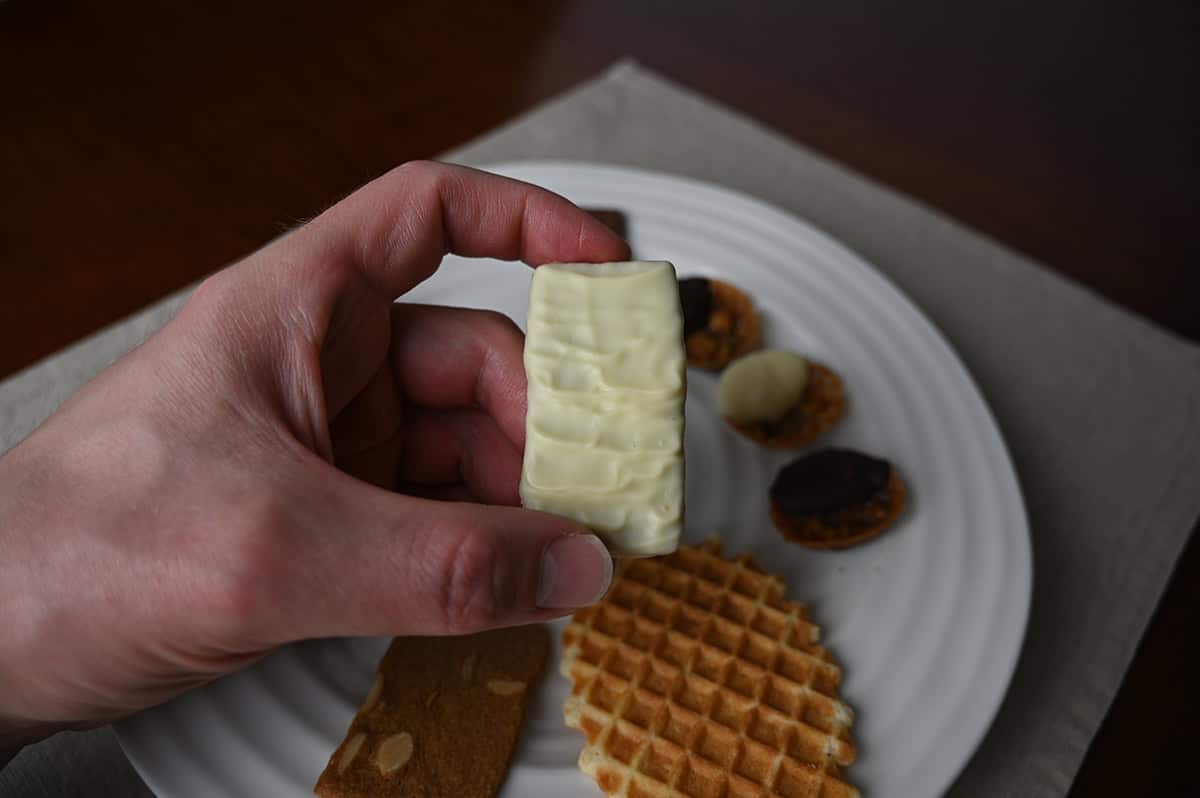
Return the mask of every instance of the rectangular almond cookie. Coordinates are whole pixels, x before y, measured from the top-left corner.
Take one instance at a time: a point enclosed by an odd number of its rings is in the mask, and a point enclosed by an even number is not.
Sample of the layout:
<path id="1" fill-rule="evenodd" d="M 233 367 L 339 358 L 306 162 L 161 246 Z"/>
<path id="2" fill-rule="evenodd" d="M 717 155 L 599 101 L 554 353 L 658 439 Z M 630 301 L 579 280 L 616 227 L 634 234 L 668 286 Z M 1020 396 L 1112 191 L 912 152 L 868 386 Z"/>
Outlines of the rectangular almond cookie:
<path id="1" fill-rule="evenodd" d="M 636 261 L 599 264 L 547 264 L 533 271 L 524 359 L 528 383 L 527 434 L 520 491 L 524 506 L 573 518 L 595 531 L 616 555 L 648 556 L 674 552 L 682 529 L 684 492 L 684 405 L 686 394 L 686 356 L 683 340 L 683 321 L 674 266 L 666 261 Z"/>
<path id="2" fill-rule="evenodd" d="M 332 755 L 313 792 L 322 798 L 423 798 L 495 795 L 503 782 L 523 724 L 529 697 L 541 677 L 549 647 L 548 630 L 540 624 L 456 637 L 410 637 L 394 639 L 379 666 L 375 682 L 356 715 L 345 738 Z"/>

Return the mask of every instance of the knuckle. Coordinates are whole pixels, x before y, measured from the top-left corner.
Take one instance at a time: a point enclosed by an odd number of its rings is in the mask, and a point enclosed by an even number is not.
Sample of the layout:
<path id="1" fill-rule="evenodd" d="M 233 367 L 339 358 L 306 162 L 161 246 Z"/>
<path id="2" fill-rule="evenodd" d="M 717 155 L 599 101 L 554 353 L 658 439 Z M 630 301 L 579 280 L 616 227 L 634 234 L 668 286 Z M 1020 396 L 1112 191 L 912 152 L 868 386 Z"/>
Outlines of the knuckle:
<path id="1" fill-rule="evenodd" d="M 404 163 L 394 169 L 393 175 L 405 181 L 420 185 L 436 185 L 442 178 L 446 172 L 446 167 L 436 162 L 427 160 L 413 160 Z"/>
<path id="2" fill-rule="evenodd" d="M 453 634 L 465 634 L 493 627 L 502 621 L 506 609 L 504 591 L 505 557 L 496 539 L 485 531 L 478 530 L 463 535 L 459 542 L 449 550 L 450 559 L 443 571 L 444 575 L 441 594 L 446 630 Z"/>
<path id="3" fill-rule="evenodd" d="M 509 385 L 513 374 L 523 374 L 522 360 L 524 345 L 524 335 L 514 321 L 502 313 L 492 310 L 480 311 L 481 315 L 473 327 L 475 336 L 474 344 L 483 357 L 476 386 L 476 401 L 486 406 L 489 398 L 486 394 L 492 392 L 497 385 Z"/>
<path id="4" fill-rule="evenodd" d="M 247 298 L 253 287 L 247 284 L 244 270 L 233 267 L 227 267 L 205 279 L 190 296 L 181 314 L 199 329 L 214 332 L 222 337 L 235 335 L 247 329 L 263 317 L 261 307 L 249 313 Z M 262 307 L 267 303 L 259 303 Z"/>
<path id="5" fill-rule="evenodd" d="M 194 291 L 189 299 L 189 304 L 202 307 L 220 305 L 228 295 L 228 282 L 226 270 L 221 270 L 203 280 Z"/>
<path id="6" fill-rule="evenodd" d="M 491 309 L 479 310 L 482 332 L 486 340 L 493 340 L 495 336 L 514 337 L 521 337 L 522 333 L 516 323 L 508 316 L 502 312 Z"/>

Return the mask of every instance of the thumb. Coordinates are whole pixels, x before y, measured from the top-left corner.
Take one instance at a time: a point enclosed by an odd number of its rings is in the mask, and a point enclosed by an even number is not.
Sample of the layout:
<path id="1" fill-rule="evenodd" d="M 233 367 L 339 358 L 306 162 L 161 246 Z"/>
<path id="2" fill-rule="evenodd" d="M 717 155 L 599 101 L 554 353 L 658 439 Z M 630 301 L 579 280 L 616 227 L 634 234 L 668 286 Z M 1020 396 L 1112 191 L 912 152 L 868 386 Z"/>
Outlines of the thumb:
<path id="1" fill-rule="evenodd" d="M 555 515 L 517 508 L 430 500 L 388 492 L 346 477 L 317 517 L 324 516 L 311 568 L 315 583 L 327 585 L 313 613 L 294 613 L 305 626 L 292 636 L 459 634 L 550 619 L 598 601 L 610 585 L 614 564 L 604 544 L 579 523 Z M 338 576 L 330 580 L 331 566 Z"/>

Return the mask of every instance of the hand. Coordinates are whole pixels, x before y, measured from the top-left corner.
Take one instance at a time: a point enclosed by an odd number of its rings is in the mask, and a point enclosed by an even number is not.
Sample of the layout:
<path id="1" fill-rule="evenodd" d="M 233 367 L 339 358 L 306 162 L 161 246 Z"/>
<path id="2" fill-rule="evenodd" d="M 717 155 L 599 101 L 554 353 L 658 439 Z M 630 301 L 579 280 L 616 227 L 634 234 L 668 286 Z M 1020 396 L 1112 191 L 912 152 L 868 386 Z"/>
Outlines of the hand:
<path id="1" fill-rule="evenodd" d="M 435 271 L 445 251 L 526 261 L 598 261 L 628 258 L 627 246 L 597 221 L 561 198 L 532 186 L 462 168 L 413 162 L 375 180 L 310 223 L 204 282 L 174 320 L 138 349 L 101 374 L 0 463 L 0 750 L 60 729 L 93 725 L 125 715 L 252 662 L 281 643 L 322 636 L 460 633 L 551 618 L 598 599 L 608 585 L 613 564 L 600 541 L 571 520 L 517 508 L 526 405 L 521 332 L 499 313 L 392 302 Z"/>

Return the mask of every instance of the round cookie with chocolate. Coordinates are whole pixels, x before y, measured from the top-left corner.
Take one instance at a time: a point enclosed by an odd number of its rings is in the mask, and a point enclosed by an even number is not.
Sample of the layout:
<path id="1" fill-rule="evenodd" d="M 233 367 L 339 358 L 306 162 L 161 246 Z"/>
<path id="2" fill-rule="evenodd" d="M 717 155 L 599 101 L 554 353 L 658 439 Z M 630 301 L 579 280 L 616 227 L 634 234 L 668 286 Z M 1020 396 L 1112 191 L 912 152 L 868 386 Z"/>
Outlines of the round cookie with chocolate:
<path id="1" fill-rule="evenodd" d="M 820 435 L 832 428 L 844 416 L 846 400 L 844 385 L 838 374 L 825 365 L 811 361 L 796 353 L 780 350 L 765 350 L 747 355 L 733 362 L 723 373 L 718 384 L 718 402 L 722 416 L 738 432 L 765 447 L 780 449 L 799 448 L 810 444 Z"/>
<path id="2" fill-rule="evenodd" d="M 892 525 L 902 512 L 906 503 L 906 489 L 897 469 L 887 461 L 848 449 L 825 449 L 793 461 L 779 472 L 770 488 L 770 513 L 773 523 L 787 540 L 815 549 L 841 549 L 873 539 Z"/>
<path id="3" fill-rule="evenodd" d="M 713 370 L 722 369 L 733 360 L 758 348 L 761 344 L 761 320 L 751 298 L 735 286 L 718 280 L 700 277 L 679 279 L 679 290 L 684 319 L 684 331 L 688 365 Z"/>

